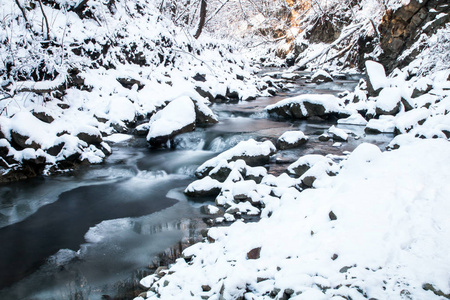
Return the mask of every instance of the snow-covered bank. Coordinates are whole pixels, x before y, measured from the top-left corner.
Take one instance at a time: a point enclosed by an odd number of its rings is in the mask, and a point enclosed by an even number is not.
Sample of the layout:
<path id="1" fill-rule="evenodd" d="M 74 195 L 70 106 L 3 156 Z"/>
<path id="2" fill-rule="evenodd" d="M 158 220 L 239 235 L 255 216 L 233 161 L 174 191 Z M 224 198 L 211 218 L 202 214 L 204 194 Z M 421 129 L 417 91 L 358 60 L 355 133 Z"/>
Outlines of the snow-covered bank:
<path id="1" fill-rule="evenodd" d="M 172 101 L 183 96 L 191 99 L 195 105 L 195 121 L 199 124 L 215 122 L 218 118 L 207 108 L 211 101 L 244 100 L 263 94 L 268 85 L 254 76 L 254 70 L 230 43 L 205 37 L 197 41 L 162 15 L 155 2 L 147 1 L 128 2 L 121 0 L 105 3 L 95 0 L 76 3 L 72 1 L 43 1 L 43 9 L 35 5 L 8 0 L 0 2 L 1 24 L 5 30 L 0 33 L 0 139 L 0 169 L 2 181 L 9 181 L 70 168 L 82 163 L 100 163 L 111 150 L 101 137 L 116 133 L 132 132 L 135 126 L 144 123 L 137 133 L 144 135 L 152 128 L 151 140 L 159 122 L 148 122 L 149 118 Z M 43 21 L 45 16 L 51 22 L 48 31 Z M 158 145 L 173 137 L 170 133 Z"/>
<path id="2" fill-rule="evenodd" d="M 450 162 L 450 144 L 443 139 L 427 140 L 413 139 L 402 144 L 398 150 L 382 152 L 374 145 L 362 144 L 345 160 L 341 162 L 339 174 L 333 177 L 327 176 L 318 179 L 313 185 L 317 188 L 301 191 L 284 187 L 282 178 L 274 185 L 267 186 L 267 194 L 282 189 L 281 197 L 275 198 L 263 210 L 271 210 L 270 214 L 262 213 L 260 222 L 247 224 L 238 221 L 228 227 L 210 229 L 208 235 L 209 242 L 199 243 L 185 250 L 184 255 L 170 268 L 169 273 L 151 285 L 146 297 L 168 299 L 236 299 L 242 297 L 246 299 L 331 299 L 351 298 L 356 299 L 441 299 L 441 294 L 447 297 L 450 293 L 448 254 L 450 230 L 446 214 L 450 208 L 447 196 L 450 192 L 447 182 L 450 174 L 447 166 Z M 143 282 L 150 285 L 158 276 L 152 275 Z"/>

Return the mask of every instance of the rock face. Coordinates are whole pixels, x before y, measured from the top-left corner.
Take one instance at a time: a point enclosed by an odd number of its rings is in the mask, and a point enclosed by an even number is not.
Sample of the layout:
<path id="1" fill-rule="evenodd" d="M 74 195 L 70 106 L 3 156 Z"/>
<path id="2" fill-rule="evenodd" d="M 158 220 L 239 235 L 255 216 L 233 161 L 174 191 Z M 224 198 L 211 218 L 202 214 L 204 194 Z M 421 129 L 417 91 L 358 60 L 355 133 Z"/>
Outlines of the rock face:
<path id="1" fill-rule="evenodd" d="M 384 53 L 381 59 L 382 63 L 386 66 L 389 71 L 396 67 L 400 67 L 410 62 L 411 59 L 416 56 L 421 49 L 417 49 L 411 53 L 402 61 L 395 60 L 402 52 L 413 44 L 419 37 L 423 33 L 429 36 L 437 31 L 437 29 L 442 28 L 450 19 L 450 7 L 447 0 L 410 0 L 408 4 L 401 7 L 394 11 L 387 11 L 383 18 L 382 22 L 379 27 L 381 38 L 381 46 Z"/>

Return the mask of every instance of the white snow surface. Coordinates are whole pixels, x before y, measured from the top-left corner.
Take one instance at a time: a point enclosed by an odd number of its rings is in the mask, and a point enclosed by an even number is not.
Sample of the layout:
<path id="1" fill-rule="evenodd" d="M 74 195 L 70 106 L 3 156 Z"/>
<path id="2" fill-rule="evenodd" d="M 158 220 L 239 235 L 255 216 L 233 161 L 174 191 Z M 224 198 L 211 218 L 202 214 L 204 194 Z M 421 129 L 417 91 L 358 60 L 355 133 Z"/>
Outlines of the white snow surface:
<path id="1" fill-rule="evenodd" d="M 335 297 L 351 297 L 355 299 L 363 299 L 362 293 L 368 298 L 387 299 L 402 299 L 406 292 L 413 299 L 442 299 L 430 291 L 426 291 L 421 287 L 427 283 L 445 293 L 450 293 L 448 251 L 450 244 L 450 226 L 447 213 L 450 209 L 448 198 L 450 187 L 447 182 L 450 177 L 450 143 L 444 140 L 428 140 L 414 139 L 395 150 L 383 153 L 374 145 L 362 143 L 341 165 L 341 172 L 336 176 L 323 179 L 319 188 L 306 190 L 302 192 L 291 190 L 284 193 L 270 216 L 263 217 L 259 222 L 246 224 L 238 220 L 229 227 L 211 228 L 208 235 L 215 241 L 195 244 L 184 251 L 184 256 L 193 258 L 188 264 L 182 257 L 170 268 L 171 274 L 153 284 L 152 288 L 157 294 L 151 293 L 149 298 L 174 299 L 200 299 L 204 295 L 216 300 L 222 295 L 226 300 L 242 296 L 260 299 L 272 299 L 268 294 L 272 292 L 279 297 L 288 289 L 293 289 L 295 299 L 331 299 Z M 254 248 L 261 248 L 259 259 L 247 259 L 247 253 Z M 202 285 L 211 287 L 211 291 L 203 292 Z M 336 216 L 336 220 L 330 220 L 331 211 Z"/>

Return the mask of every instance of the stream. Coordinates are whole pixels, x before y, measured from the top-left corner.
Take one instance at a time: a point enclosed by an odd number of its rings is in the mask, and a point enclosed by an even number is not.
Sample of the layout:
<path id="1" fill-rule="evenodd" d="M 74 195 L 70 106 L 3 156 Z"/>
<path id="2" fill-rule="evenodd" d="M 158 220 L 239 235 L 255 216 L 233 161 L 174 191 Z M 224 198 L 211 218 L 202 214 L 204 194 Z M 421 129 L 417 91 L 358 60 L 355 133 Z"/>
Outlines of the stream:
<path id="1" fill-rule="evenodd" d="M 362 142 L 377 144 L 383 149 L 391 139 L 393 135 L 364 135 L 364 126 L 337 126 L 355 133 L 348 142 L 338 147 L 331 142 L 319 142 L 317 137 L 337 122 L 316 120 L 302 121 L 271 120 L 262 111 L 264 107 L 287 97 L 305 93 L 337 93 L 355 88 L 360 76 L 347 76 L 347 79 L 319 85 L 308 83 L 302 78 L 292 82 L 289 90 L 272 97 L 260 97 L 252 101 L 233 104 L 213 104 L 212 109 L 219 117 L 220 122 L 213 126 L 198 129 L 194 132 L 181 135 L 175 138 L 176 150 L 157 150 L 149 149 L 144 138 L 131 137 L 112 144 L 113 154 L 107 158 L 103 164 L 82 167 L 66 174 L 37 178 L 21 182 L 0 186 L 0 299 L 111 299 L 104 295 L 117 299 L 129 299 L 136 295 L 129 294 L 129 285 L 136 286 L 140 278 L 150 273 L 149 266 L 157 260 L 158 255 L 181 241 L 188 243 L 197 240 L 202 229 L 207 228 L 199 208 L 204 204 L 185 197 L 183 193 L 184 188 L 195 179 L 194 170 L 206 160 L 250 137 L 259 140 L 268 139 L 274 141 L 287 130 L 301 130 L 310 137 L 310 142 L 297 149 L 279 151 L 269 166 L 269 173 L 278 174 L 284 171 L 290 163 L 305 154 L 341 154 L 345 151 L 351 151 Z"/>

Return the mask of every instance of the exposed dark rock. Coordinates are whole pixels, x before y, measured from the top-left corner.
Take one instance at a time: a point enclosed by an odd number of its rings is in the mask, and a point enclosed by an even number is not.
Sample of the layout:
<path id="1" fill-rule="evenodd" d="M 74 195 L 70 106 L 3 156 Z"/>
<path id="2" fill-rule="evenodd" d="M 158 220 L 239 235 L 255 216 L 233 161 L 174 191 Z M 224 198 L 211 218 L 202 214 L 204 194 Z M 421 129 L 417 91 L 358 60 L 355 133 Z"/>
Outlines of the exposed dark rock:
<path id="1" fill-rule="evenodd" d="M 35 112 L 33 111 L 32 113 L 35 117 L 43 122 L 48 123 L 52 123 L 54 120 L 54 118 L 50 115 L 44 112 Z"/>
<path id="2" fill-rule="evenodd" d="M 118 78 L 116 79 L 123 87 L 131 90 L 135 84 L 136 86 L 137 84 L 138 90 L 140 90 L 146 86 L 139 81 L 139 80 L 131 78 Z"/>
<path id="3" fill-rule="evenodd" d="M 203 75 L 198 73 L 193 77 L 192 77 L 195 81 L 204 82 L 206 82 L 206 79 L 205 75 Z"/>
<path id="4" fill-rule="evenodd" d="M 337 217 L 333 211 L 331 211 L 330 210 L 329 215 L 330 220 L 334 221 L 332 220 L 337 220 Z"/>
<path id="5" fill-rule="evenodd" d="M 436 289 L 433 285 L 429 283 L 426 283 L 422 285 L 422 287 L 424 290 L 433 292 L 435 295 L 440 296 L 445 298 L 450 299 L 450 294 L 446 294 L 440 290 Z"/>
<path id="6" fill-rule="evenodd" d="M 201 95 L 199 96 L 201 96 L 208 99 L 209 101 L 213 102 L 215 101 L 215 97 L 208 91 L 205 90 L 201 87 L 197 86 L 196 88 L 195 86 L 195 91 Z"/>
<path id="7" fill-rule="evenodd" d="M 261 247 L 256 247 L 258 248 L 255 248 L 251 250 L 247 253 L 247 259 L 259 259 L 260 257 Z"/>
<path id="8" fill-rule="evenodd" d="M 55 145 L 47 149 L 46 151 L 49 155 L 56 156 L 58 155 L 64 146 L 64 143 L 60 143 L 60 144 Z"/>
<path id="9" fill-rule="evenodd" d="M 26 143 L 26 141 L 30 139 L 28 138 L 30 137 L 22 135 L 19 133 L 13 130 L 11 130 L 10 135 L 11 133 L 12 145 L 16 148 L 17 146 L 18 150 L 19 150 L 31 147 L 32 148 L 36 150 L 40 148 L 40 145 L 33 141 L 30 142 L 32 143 Z"/>
<path id="10" fill-rule="evenodd" d="M 77 137 L 88 144 L 99 144 L 102 142 L 102 138 L 100 134 L 93 134 L 85 132 L 81 132 L 77 134 Z"/>

